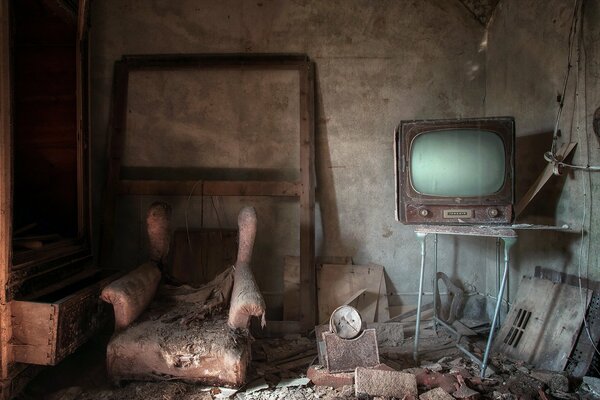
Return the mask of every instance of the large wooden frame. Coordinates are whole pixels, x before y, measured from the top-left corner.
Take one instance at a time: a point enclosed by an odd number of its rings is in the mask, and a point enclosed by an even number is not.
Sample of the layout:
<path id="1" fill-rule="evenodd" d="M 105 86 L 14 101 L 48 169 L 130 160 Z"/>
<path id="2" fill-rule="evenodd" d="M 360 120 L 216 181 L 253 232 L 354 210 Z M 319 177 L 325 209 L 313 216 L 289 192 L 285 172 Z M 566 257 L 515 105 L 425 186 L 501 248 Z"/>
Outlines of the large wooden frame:
<path id="1" fill-rule="evenodd" d="M 315 323 L 316 309 L 316 292 L 314 258 L 314 211 L 315 195 L 314 170 L 314 65 L 306 55 L 286 54 L 188 54 L 182 55 L 139 55 L 125 56 L 115 63 L 114 72 L 112 108 L 109 126 L 110 136 L 108 150 L 108 169 L 100 255 L 101 260 L 105 260 L 111 252 L 114 233 L 115 203 L 117 195 L 189 195 L 197 181 L 133 180 L 122 180 L 120 174 L 127 124 L 128 77 L 130 72 L 144 70 L 161 70 L 239 68 L 258 70 L 294 70 L 299 72 L 300 92 L 300 157 L 299 164 L 300 178 L 299 182 L 283 181 L 203 181 L 203 195 L 226 196 L 269 196 L 298 198 L 300 208 L 300 300 L 301 318 L 299 322 L 290 321 L 272 324 L 294 331 L 313 329 Z"/>
<path id="2" fill-rule="evenodd" d="M 10 326 L 10 312 L 7 302 L 7 293 L 6 289 L 9 277 L 12 253 L 12 231 L 11 227 L 12 221 L 12 148 L 10 68 L 10 43 L 9 39 L 10 25 L 9 6 L 8 1 L 0 1 L 0 134 L 0 208 L 1 212 L 0 223 L 0 284 L 2 288 L 0 292 L 0 373 L 2 381 L 8 377 L 8 365 L 10 361 L 10 356 L 8 344 L 11 335 Z"/>

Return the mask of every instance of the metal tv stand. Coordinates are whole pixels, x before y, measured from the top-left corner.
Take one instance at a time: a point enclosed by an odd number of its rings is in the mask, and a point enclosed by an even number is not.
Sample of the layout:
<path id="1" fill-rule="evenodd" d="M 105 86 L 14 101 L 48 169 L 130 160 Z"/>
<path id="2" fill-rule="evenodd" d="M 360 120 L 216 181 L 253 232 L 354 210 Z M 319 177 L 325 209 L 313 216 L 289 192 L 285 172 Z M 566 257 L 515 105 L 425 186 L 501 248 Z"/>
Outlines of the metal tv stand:
<path id="1" fill-rule="evenodd" d="M 500 309 L 506 284 L 510 260 L 510 249 L 517 241 L 517 234 L 511 226 L 447 226 L 443 225 L 431 226 L 421 226 L 415 226 L 415 232 L 421 244 L 421 261 L 415 333 L 414 350 L 413 354 L 415 361 L 418 360 L 418 351 L 420 331 L 421 312 L 426 251 L 426 237 L 430 234 L 434 234 L 434 295 L 433 303 L 434 313 L 433 320 L 435 328 L 438 323 L 458 336 L 456 347 L 480 365 L 481 372 L 480 376 L 484 377 L 488 364 L 491 347 L 498 322 Z M 499 277 L 500 265 L 500 241 L 504 242 L 504 268 L 499 286 L 497 290 L 497 298 L 492 323 L 485 350 L 483 360 L 481 360 L 460 344 L 461 336 L 456 330 L 440 319 L 437 315 L 437 268 L 437 235 L 473 236 L 497 238 L 496 272 Z"/>

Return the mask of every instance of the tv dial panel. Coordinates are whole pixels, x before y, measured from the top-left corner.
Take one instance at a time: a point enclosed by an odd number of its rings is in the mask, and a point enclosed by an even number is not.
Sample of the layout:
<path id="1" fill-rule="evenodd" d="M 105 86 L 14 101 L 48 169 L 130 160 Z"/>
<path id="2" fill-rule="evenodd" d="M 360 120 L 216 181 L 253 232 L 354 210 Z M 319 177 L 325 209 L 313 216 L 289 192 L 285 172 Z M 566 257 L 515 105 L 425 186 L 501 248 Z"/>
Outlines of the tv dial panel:
<path id="1" fill-rule="evenodd" d="M 474 220 L 480 223 L 494 223 L 501 224 L 510 222 L 512 215 L 512 206 L 474 206 L 456 207 L 448 208 L 448 206 L 422 205 L 420 206 L 408 206 L 406 209 L 406 218 L 408 223 L 429 223 L 450 224 L 473 223 Z"/>

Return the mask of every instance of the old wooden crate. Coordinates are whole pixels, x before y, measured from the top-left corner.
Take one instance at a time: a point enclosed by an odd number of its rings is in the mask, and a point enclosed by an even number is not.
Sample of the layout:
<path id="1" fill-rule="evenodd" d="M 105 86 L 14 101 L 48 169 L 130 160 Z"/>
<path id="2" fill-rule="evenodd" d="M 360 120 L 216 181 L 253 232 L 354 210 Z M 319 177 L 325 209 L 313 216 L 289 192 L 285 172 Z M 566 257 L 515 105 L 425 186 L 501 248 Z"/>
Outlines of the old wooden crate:
<path id="1" fill-rule="evenodd" d="M 15 362 L 43 365 L 55 365 L 74 351 L 91 337 L 103 323 L 107 321 L 112 311 L 110 306 L 99 298 L 101 289 L 121 274 L 111 270 L 94 270 L 85 274 L 82 278 L 66 286 L 33 299 L 25 300 L 16 300 L 11 302 L 12 322 L 12 336 L 11 345 Z"/>

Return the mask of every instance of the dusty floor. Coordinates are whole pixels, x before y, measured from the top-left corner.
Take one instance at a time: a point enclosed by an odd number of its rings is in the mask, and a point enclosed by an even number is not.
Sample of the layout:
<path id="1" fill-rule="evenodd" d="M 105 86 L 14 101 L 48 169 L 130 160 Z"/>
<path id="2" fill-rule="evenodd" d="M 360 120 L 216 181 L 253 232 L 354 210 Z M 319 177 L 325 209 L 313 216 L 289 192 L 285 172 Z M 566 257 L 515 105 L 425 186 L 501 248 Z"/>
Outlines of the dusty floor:
<path id="1" fill-rule="evenodd" d="M 104 350 L 111 332 L 106 332 L 58 366 L 44 370 L 21 394 L 20 400 L 42 399 L 59 400 L 153 400 L 185 400 L 223 398 L 231 397 L 237 400 L 262 400 L 355 399 L 353 384 L 336 389 L 314 385 L 301 380 L 295 383 L 302 386 L 280 387 L 281 383 L 306 376 L 307 366 L 318 362 L 314 339 L 294 336 L 283 339 L 257 339 L 253 345 L 253 362 L 248 379 L 249 384 L 237 391 L 221 388 L 213 388 L 173 381 L 153 382 L 131 382 L 119 387 L 111 386 L 104 369 Z M 479 368 L 455 348 L 453 339 L 442 331 L 435 334 L 432 329 L 426 329 L 422 338 L 421 362 L 417 366 L 412 359 L 412 334 L 396 347 L 380 348 L 380 358 L 382 362 L 395 369 L 415 374 L 420 395 L 435 387 L 440 387 L 460 399 L 461 393 L 457 388 L 474 390 L 477 394 L 471 398 L 500 399 L 598 399 L 578 381 L 556 373 L 545 374 L 534 370 L 530 366 L 495 356 L 492 361 L 495 373 L 487 379 L 479 379 Z M 484 343 L 481 338 L 471 338 L 473 352 L 480 353 Z"/>

